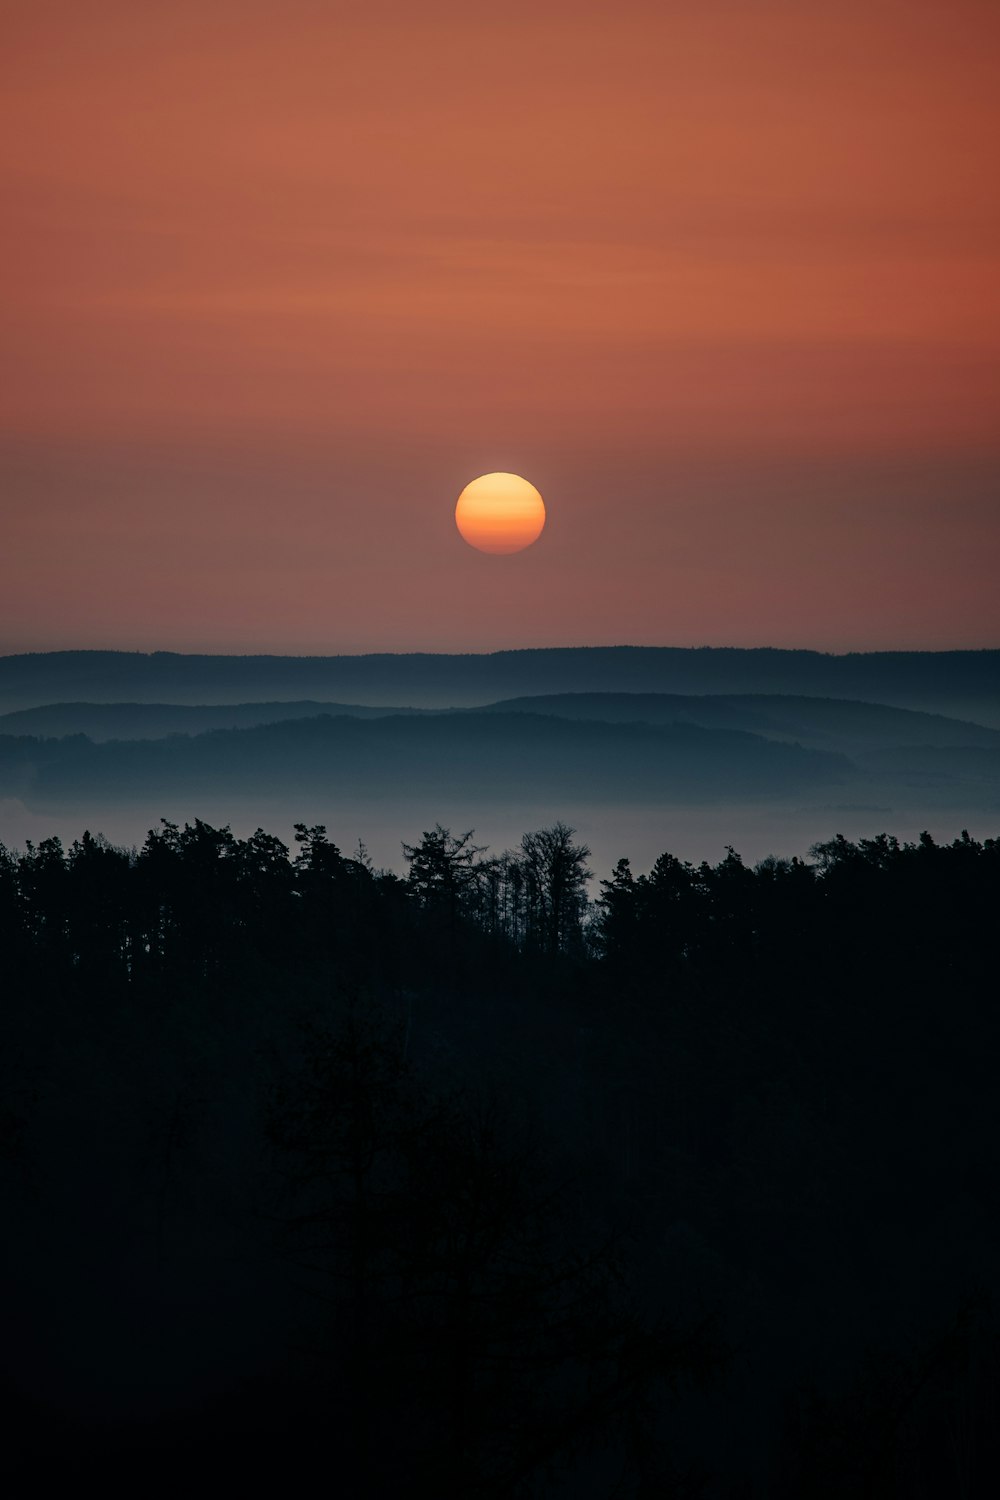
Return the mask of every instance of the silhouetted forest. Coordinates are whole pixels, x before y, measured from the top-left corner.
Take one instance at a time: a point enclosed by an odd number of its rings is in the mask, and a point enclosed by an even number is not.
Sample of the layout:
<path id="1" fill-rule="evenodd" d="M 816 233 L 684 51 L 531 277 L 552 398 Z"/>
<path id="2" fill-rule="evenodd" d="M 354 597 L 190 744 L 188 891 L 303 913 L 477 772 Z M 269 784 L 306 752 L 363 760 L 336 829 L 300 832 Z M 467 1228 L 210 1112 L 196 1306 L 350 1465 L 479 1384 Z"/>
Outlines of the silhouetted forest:
<path id="1" fill-rule="evenodd" d="M 2 1359 L 5 1460 L 30 1475 L 127 1476 L 140 1491 L 157 1482 L 303 1485 L 314 1477 L 345 1495 L 836 1497 L 992 1496 L 1000 1479 L 998 1356 L 997 924 L 1000 839 L 824 841 L 806 859 L 690 865 L 665 852 L 645 874 L 622 861 L 592 895 L 587 849 L 562 822 L 536 830 L 499 855 L 440 825 L 403 847 L 406 877 L 375 868 L 362 846 L 345 853 L 317 826 L 296 825 L 294 849 L 260 829 L 247 839 L 200 822 L 161 825 L 134 851 L 86 833 L 67 850 L 55 839 L 0 854 L 3 978 L 0 1145 L 6 1253 Z"/>

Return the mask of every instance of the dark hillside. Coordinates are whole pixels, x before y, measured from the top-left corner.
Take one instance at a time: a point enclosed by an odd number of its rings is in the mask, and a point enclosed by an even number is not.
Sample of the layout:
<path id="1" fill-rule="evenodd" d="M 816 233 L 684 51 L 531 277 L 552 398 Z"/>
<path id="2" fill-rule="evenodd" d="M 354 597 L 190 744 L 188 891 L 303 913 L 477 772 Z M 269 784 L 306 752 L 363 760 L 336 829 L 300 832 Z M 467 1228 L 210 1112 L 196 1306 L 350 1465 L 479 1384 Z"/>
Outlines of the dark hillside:
<path id="1" fill-rule="evenodd" d="M 806 698 L 787 695 L 687 695 L 631 693 L 565 693 L 509 699 L 468 710 L 473 713 L 524 713 L 573 719 L 662 724 L 688 723 L 714 729 L 736 730 L 838 753 L 912 745 L 1000 748 L 1000 731 L 970 722 L 878 704 L 834 698 Z M 157 738 L 172 734 L 197 734 L 220 728 L 242 728 L 321 715 L 367 718 L 448 712 L 439 710 L 303 701 L 202 705 L 143 703 L 55 703 L 0 715 L 0 734 L 54 737 L 81 733 L 96 741 Z"/>
<path id="2" fill-rule="evenodd" d="M 348 717 L 323 717 L 156 740 L 93 742 L 81 735 L 53 741 L 28 737 L 0 737 L 0 795 L 21 797 L 35 806 L 97 795 L 144 799 L 179 790 L 261 794 L 272 788 L 320 788 L 331 792 L 450 791 L 523 801 L 527 784 L 533 797 L 571 793 L 583 798 L 619 802 L 786 793 L 849 780 L 853 769 L 844 757 L 771 742 L 753 734 L 688 725 L 605 724 L 523 714 L 500 715 L 463 713 L 361 720 Z"/>
<path id="3" fill-rule="evenodd" d="M 662 724 L 691 723 L 707 727 L 737 730 L 842 753 L 907 745 L 1000 748 L 1000 730 L 971 722 L 872 703 L 833 698 L 815 698 L 786 695 L 684 695 L 624 693 L 574 693 L 518 698 L 489 705 L 485 711 L 498 713 L 527 712 L 581 719 Z"/>
<path id="4" fill-rule="evenodd" d="M 60 652 L 0 658 L 0 712 L 65 701 L 213 704 L 288 699 L 447 707 L 480 704 L 506 697 L 562 692 L 751 693 L 846 697 L 951 714 L 1000 726 L 1000 651 L 899 652 L 835 655 L 806 651 L 765 649 L 638 647 L 620 646 L 509 651 L 483 655 L 393 655 L 298 657 L 180 655 L 172 653 Z"/>
<path id="5" fill-rule="evenodd" d="M 94 741 L 161 738 L 173 734 L 197 734 L 216 729 L 244 728 L 282 721 L 326 715 L 371 718 L 422 712 L 401 707 L 374 708 L 365 706 L 304 700 L 210 705 L 147 703 L 102 703 L 80 702 L 53 703 L 0 715 L 0 735 L 58 737 L 82 733 Z"/>

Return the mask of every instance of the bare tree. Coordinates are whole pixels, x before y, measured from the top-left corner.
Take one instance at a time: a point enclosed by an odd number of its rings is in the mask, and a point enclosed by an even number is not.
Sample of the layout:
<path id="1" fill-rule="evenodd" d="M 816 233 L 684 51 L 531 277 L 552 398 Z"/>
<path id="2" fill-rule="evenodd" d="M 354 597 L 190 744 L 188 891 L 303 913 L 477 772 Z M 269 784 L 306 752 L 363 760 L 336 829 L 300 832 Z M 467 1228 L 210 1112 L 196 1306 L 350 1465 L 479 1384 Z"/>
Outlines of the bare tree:
<path id="1" fill-rule="evenodd" d="M 529 939 L 546 953 L 570 952 L 582 943 L 582 923 L 587 904 L 586 886 L 592 872 L 586 865 L 591 850 L 585 845 L 573 843 L 575 831 L 559 820 L 550 827 L 525 834 L 521 842 L 521 856 L 525 888 Z"/>

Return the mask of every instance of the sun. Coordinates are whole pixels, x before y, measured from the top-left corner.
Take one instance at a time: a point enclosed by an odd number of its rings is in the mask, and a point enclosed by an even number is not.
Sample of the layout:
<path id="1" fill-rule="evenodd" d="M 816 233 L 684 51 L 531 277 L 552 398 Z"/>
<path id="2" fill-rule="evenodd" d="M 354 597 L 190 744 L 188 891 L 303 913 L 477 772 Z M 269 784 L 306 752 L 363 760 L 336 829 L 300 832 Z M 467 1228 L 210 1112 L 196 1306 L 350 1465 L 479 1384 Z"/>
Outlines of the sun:
<path id="1" fill-rule="evenodd" d="M 542 532 L 546 518 L 545 506 L 540 492 L 525 479 L 512 473 L 492 472 L 474 479 L 460 492 L 455 511 L 456 525 L 464 540 L 480 551 L 493 554 L 508 554 L 523 550 L 534 543 Z"/>

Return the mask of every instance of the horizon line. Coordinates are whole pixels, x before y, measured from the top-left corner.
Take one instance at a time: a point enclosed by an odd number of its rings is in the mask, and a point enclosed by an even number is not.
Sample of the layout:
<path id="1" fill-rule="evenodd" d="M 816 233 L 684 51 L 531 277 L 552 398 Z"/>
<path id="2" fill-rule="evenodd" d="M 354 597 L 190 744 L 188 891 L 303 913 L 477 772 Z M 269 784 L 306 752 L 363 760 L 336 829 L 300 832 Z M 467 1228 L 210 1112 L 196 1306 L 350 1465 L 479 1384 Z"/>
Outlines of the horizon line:
<path id="1" fill-rule="evenodd" d="M 921 655 L 985 655 L 1000 652 L 1000 643 L 987 646 L 868 647 L 834 650 L 811 646 L 737 645 L 685 645 L 615 642 L 592 644 L 503 647 L 478 651 L 444 650 L 405 650 L 298 652 L 215 650 L 182 651 L 166 648 L 143 649 L 113 646 L 101 647 L 54 647 L 16 651 L 0 651 L 0 661 L 57 656 L 114 656 L 152 658 L 308 661 L 437 658 L 482 659 L 504 656 L 582 652 L 642 652 L 727 653 L 742 654 L 763 653 L 805 655 L 839 659 L 863 656 Z"/>

